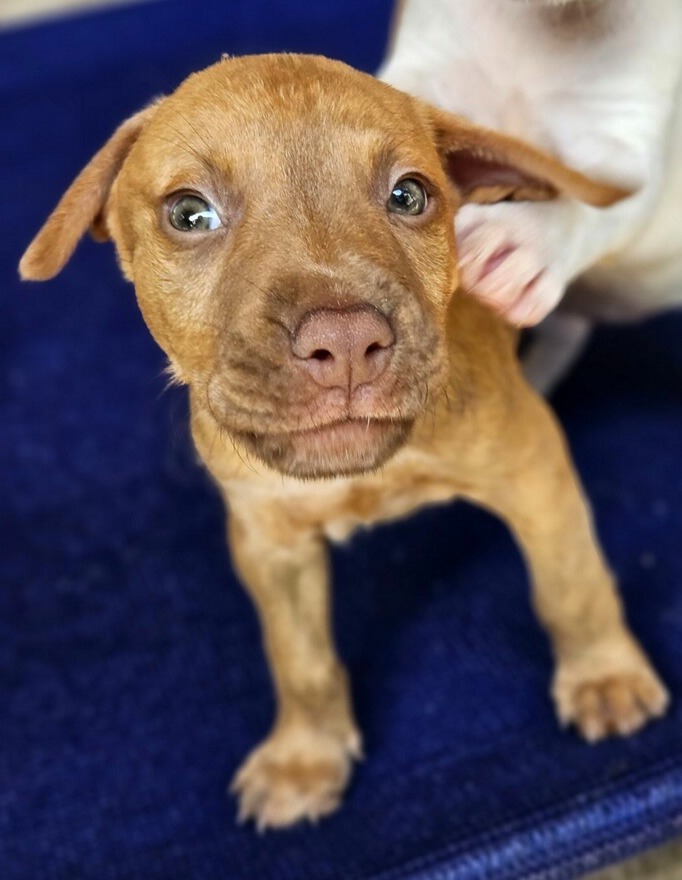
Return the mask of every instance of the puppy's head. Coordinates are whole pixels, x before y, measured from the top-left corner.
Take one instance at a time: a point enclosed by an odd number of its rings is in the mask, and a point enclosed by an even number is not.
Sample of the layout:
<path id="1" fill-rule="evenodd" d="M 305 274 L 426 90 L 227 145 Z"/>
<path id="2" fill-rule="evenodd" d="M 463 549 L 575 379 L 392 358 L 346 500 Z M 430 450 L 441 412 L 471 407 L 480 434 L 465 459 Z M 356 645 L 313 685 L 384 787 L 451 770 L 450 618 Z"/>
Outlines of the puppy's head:
<path id="1" fill-rule="evenodd" d="M 59 272 L 88 228 L 98 239 L 113 238 L 124 275 L 133 282 L 148 328 L 169 357 L 174 376 L 191 387 L 195 404 L 205 409 L 221 429 L 271 467 L 304 478 L 361 472 L 382 465 L 404 442 L 429 397 L 441 390 L 448 369 L 445 333 L 446 310 L 458 283 L 452 215 L 465 200 L 494 201 L 506 198 L 551 198 L 563 192 L 595 204 L 609 204 L 623 193 L 592 182 L 537 151 L 432 108 L 342 64 L 317 57 L 283 55 L 229 59 L 189 78 L 178 90 L 125 122 L 73 183 L 24 256 L 20 268 L 24 279 L 47 279 Z"/>

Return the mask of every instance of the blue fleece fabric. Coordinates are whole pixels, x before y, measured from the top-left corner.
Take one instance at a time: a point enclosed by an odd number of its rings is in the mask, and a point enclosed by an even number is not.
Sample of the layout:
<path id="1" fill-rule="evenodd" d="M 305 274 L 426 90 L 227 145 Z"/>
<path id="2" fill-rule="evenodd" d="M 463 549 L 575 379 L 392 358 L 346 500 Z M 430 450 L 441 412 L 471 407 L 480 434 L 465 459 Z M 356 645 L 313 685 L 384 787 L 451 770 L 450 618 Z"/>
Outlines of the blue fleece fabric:
<path id="1" fill-rule="evenodd" d="M 2 182 L 0 380 L 0 879 L 7 880 L 494 880 L 569 877 L 669 836 L 682 826 L 682 319 L 669 315 L 643 326 L 602 330 L 555 401 L 595 509 L 603 544 L 619 576 L 631 621 L 670 687 L 675 701 L 668 717 L 632 739 L 589 747 L 557 726 L 548 694 L 551 665 L 547 644 L 530 610 L 526 575 L 509 535 L 492 517 L 460 504 L 429 510 L 404 523 L 360 535 L 346 549 L 334 551 L 335 623 L 341 653 L 349 667 L 368 760 L 358 767 L 342 811 L 318 826 L 262 836 L 235 824 L 235 803 L 225 795 L 226 783 L 245 754 L 268 730 L 274 705 L 254 612 L 233 575 L 226 551 L 222 505 L 190 448 L 183 391 L 163 393 L 162 360 L 137 311 L 132 289 L 120 279 L 111 247 L 85 242 L 61 277 L 46 286 L 19 285 L 15 269 L 20 253 L 76 172 L 125 116 L 226 52 L 293 50 L 325 53 L 371 71 L 381 59 L 390 0 L 162 1 L 0 35 L 0 171 Z"/>

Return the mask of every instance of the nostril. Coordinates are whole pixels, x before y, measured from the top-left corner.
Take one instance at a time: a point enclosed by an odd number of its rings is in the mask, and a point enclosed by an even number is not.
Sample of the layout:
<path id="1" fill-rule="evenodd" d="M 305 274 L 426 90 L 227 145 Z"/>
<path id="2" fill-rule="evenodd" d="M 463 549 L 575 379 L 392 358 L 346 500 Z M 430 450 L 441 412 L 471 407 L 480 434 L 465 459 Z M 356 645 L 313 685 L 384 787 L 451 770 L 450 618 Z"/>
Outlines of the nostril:
<path id="1" fill-rule="evenodd" d="M 370 356 L 376 352 L 383 350 L 385 346 L 378 342 L 373 342 L 366 348 L 365 352 L 365 356 Z"/>
<path id="2" fill-rule="evenodd" d="M 311 353 L 310 358 L 320 361 L 324 361 L 333 360 L 333 354 L 329 351 L 325 349 L 316 349 Z"/>

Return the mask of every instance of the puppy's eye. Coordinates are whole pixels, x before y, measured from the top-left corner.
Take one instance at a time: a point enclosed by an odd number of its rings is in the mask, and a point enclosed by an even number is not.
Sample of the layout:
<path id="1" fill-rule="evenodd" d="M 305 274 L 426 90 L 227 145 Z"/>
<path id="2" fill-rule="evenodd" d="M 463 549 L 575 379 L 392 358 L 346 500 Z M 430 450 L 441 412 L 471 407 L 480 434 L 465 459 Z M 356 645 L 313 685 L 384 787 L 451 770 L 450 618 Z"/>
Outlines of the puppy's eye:
<path id="1" fill-rule="evenodd" d="M 397 183 L 394 187 L 389 198 L 387 205 L 389 212 L 406 215 L 418 215 L 423 213 L 426 208 L 428 200 L 426 192 L 422 184 L 412 178 L 404 178 Z"/>
<path id="2" fill-rule="evenodd" d="M 170 207 L 169 218 L 172 226 L 179 231 L 188 232 L 214 230 L 221 226 L 221 221 L 215 209 L 207 202 L 198 196 L 192 195 L 183 195 Z"/>

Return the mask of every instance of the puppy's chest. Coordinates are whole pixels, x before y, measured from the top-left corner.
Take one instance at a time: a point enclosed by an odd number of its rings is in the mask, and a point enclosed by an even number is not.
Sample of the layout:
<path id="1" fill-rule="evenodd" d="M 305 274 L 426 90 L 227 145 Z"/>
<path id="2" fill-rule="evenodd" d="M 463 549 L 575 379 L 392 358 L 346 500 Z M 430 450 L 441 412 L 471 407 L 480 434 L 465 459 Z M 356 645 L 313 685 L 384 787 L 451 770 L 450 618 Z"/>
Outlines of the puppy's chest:
<path id="1" fill-rule="evenodd" d="M 350 480 L 346 486 L 338 487 L 338 494 L 329 494 L 327 510 L 320 524 L 325 534 L 332 542 L 344 542 L 359 528 L 366 528 L 378 523 L 402 518 L 429 504 L 446 502 L 458 494 L 458 487 L 450 476 L 425 456 L 421 460 L 415 457 L 403 467 L 356 480 Z"/>
<path id="2" fill-rule="evenodd" d="M 446 502 L 468 491 L 463 482 L 454 475 L 452 466 L 436 455 L 408 450 L 401 453 L 384 469 L 375 474 L 309 483 L 284 478 L 264 485 L 247 481 L 231 481 L 224 486 L 230 506 L 250 514 L 257 521 L 262 521 L 264 513 L 277 521 L 295 524 L 298 528 L 318 530 L 334 543 L 345 542 L 357 530 L 404 517 L 426 505 Z"/>

